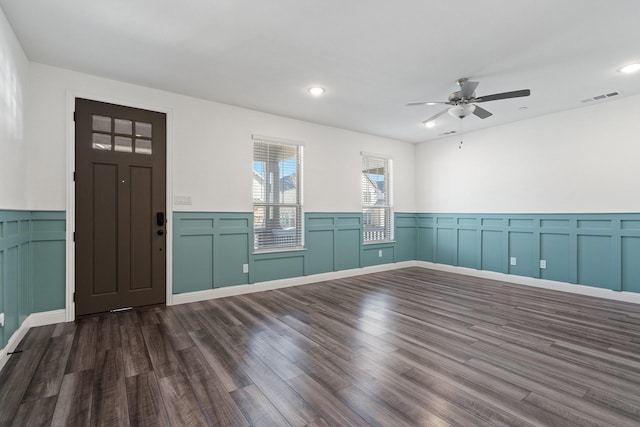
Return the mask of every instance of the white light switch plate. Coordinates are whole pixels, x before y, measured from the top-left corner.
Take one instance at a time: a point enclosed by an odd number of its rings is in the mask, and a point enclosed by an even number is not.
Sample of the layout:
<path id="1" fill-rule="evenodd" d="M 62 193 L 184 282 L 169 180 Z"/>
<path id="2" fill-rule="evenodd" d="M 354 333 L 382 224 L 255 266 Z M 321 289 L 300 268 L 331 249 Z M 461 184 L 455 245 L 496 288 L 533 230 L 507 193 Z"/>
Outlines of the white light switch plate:
<path id="1" fill-rule="evenodd" d="M 517 261 L 516 257 L 510 257 L 510 265 L 513 266 L 517 265 Z"/>
<path id="2" fill-rule="evenodd" d="M 546 269 L 547 267 L 547 265 L 546 260 L 540 260 L 540 269 Z"/>
<path id="3" fill-rule="evenodd" d="M 174 204 L 177 205 L 192 205 L 192 200 L 191 196 L 181 195 L 179 195 L 174 197 Z"/>
<path id="4" fill-rule="evenodd" d="M 4 327 L 4 321 L 5 321 L 4 317 L 5 317 L 4 313 L 0 313 L 0 327 Z"/>

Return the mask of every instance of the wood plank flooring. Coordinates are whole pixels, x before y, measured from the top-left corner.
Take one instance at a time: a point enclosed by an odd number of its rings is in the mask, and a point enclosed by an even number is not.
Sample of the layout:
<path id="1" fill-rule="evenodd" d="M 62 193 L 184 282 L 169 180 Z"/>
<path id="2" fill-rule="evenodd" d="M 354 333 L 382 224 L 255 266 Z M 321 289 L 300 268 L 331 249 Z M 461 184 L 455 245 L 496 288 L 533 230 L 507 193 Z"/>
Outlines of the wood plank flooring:
<path id="1" fill-rule="evenodd" d="M 107 426 L 476 426 L 640 426 L 640 306 L 416 268 L 409 268 L 285 289 L 169 307 L 153 307 L 83 318 L 71 323 L 32 328 L 0 374 L 0 425 Z"/>

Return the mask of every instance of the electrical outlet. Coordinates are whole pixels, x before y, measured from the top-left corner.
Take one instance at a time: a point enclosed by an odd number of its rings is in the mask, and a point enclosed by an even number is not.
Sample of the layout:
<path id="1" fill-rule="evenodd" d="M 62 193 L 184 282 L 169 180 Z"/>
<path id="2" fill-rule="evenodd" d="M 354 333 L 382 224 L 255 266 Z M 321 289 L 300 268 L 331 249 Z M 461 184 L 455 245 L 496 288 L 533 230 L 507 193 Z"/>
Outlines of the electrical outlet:
<path id="1" fill-rule="evenodd" d="M 242 272 L 245 273 L 245 274 L 249 272 L 249 268 L 248 264 L 243 264 L 242 268 Z"/>
<path id="2" fill-rule="evenodd" d="M 382 257 L 382 250 L 379 250 L 378 253 L 378 257 Z"/>
<path id="3" fill-rule="evenodd" d="M 4 313 L 0 313 L 0 327 L 4 327 L 5 316 Z"/>
<path id="4" fill-rule="evenodd" d="M 510 257 L 510 265 L 513 266 L 517 265 L 517 261 L 516 257 Z"/>
<path id="5" fill-rule="evenodd" d="M 540 269 L 545 269 L 547 268 L 547 264 L 546 260 L 540 260 Z"/>

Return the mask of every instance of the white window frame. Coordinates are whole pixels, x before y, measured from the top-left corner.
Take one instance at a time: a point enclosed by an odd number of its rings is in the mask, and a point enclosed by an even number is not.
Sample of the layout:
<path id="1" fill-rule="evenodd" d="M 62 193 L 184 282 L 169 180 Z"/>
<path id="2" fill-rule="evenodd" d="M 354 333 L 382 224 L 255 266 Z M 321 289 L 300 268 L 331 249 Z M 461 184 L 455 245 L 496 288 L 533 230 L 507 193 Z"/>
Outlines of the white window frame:
<path id="1" fill-rule="evenodd" d="M 252 159 L 252 172 L 254 183 L 252 187 L 254 226 L 254 245 L 253 249 L 254 253 L 287 251 L 304 249 L 304 222 L 303 199 L 303 158 L 304 144 L 300 142 L 277 138 L 256 135 L 252 135 L 253 154 Z M 260 178 L 254 167 L 256 160 L 256 144 L 267 144 L 270 148 L 277 149 L 281 147 L 286 150 L 296 149 L 295 188 L 295 201 L 275 200 L 259 200 L 266 197 L 266 189 L 262 187 L 257 195 L 255 180 Z M 263 217 L 267 216 L 271 209 L 279 213 L 281 209 L 291 210 L 295 209 L 294 227 L 284 228 L 271 227 L 267 226 L 268 218 L 260 219 L 257 213 L 263 210 Z M 282 178 L 277 167 L 270 171 L 264 170 L 261 178 L 274 180 L 279 183 Z M 278 187 L 276 192 L 279 197 L 283 196 Z M 282 218 L 274 219 L 280 223 Z"/>
<path id="2" fill-rule="evenodd" d="M 389 157 L 381 155 L 361 152 L 361 201 L 363 220 L 363 229 L 362 238 L 363 244 L 372 244 L 390 242 L 394 241 L 394 220 L 393 197 L 393 160 Z M 382 165 L 384 169 L 384 180 L 383 191 L 364 171 L 373 167 L 373 165 Z M 374 203 L 373 198 L 376 199 Z"/>

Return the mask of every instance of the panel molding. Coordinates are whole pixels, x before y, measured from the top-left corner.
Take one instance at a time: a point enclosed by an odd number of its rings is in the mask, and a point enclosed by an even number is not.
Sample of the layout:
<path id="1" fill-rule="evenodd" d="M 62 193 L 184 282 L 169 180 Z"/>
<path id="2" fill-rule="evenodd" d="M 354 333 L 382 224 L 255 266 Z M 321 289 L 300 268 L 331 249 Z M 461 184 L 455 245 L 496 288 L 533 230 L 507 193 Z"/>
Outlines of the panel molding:
<path id="1" fill-rule="evenodd" d="M 550 280 L 622 291 L 638 292 L 640 288 L 640 269 L 633 266 L 640 257 L 640 247 L 633 239 L 640 238 L 640 213 L 509 214 L 461 213 L 417 213 L 417 260 L 526 277 Z M 546 269 L 540 268 L 540 260 L 546 260 Z M 516 257 L 516 264 L 511 266 L 510 259 Z"/>
<path id="2" fill-rule="evenodd" d="M 65 263 L 66 221 L 64 212 L 56 211 L 15 211 L 0 211 L 0 297 L 0 312 L 5 313 L 5 326 L 0 329 L 0 346 L 5 347 L 34 312 L 64 309 L 65 278 Z"/>
<path id="3" fill-rule="evenodd" d="M 249 264 L 250 246 L 253 242 L 252 213 L 222 212 L 173 212 L 173 297 L 178 294 L 249 283 L 249 274 L 242 272 L 242 264 Z"/>

